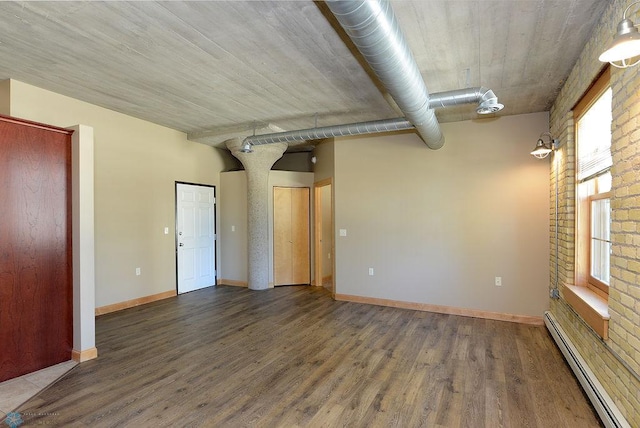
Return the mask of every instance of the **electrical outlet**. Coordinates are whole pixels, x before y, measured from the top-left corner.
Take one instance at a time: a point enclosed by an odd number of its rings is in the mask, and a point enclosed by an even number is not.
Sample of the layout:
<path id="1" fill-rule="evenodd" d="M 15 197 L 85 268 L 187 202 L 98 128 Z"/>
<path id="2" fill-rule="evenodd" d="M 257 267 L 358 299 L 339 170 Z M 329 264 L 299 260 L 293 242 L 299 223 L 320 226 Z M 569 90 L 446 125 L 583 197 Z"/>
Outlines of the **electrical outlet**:
<path id="1" fill-rule="evenodd" d="M 232 225 L 231 227 L 231 231 L 234 232 L 235 232 L 235 225 Z"/>
<path id="2" fill-rule="evenodd" d="M 502 286 L 502 277 L 495 277 L 495 286 Z"/>
<path id="3" fill-rule="evenodd" d="M 136 276 L 140 276 L 141 274 L 141 268 L 137 267 L 139 268 L 136 268 Z"/>

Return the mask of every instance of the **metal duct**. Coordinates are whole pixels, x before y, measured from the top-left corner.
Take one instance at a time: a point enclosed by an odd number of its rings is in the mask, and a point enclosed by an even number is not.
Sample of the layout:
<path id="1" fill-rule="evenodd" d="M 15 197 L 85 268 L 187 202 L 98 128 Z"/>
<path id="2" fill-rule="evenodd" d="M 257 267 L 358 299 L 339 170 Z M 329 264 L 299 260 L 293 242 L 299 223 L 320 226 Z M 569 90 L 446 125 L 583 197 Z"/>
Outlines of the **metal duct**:
<path id="1" fill-rule="evenodd" d="M 415 128 L 422 139 L 432 149 L 439 149 L 444 145 L 444 139 L 433 109 L 471 103 L 480 103 L 476 111 L 480 114 L 493 113 L 503 108 L 494 93 L 489 89 L 482 87 L 450 91 L 429 95 L 417 65 L 400 29 L 388 0 L 356 0 L 358 1 L 327 0 L 327 5 L 394 99 L 407 118 L 401 118 L 315 128 L 246 137 L 244 145 L 257 145 L 283 142 L 287 143 L 350 135 L 358 135 L 410 129 Z"/>
<path id="2" fill-rule="evenodd" d="M 269 134 L 250 136 L 243 141 L 244 144 L 259 145 L 286 142 L 288 143 L 351 135 L 359 135 L 375 133 L 411 129 L 415 127 L 405 118 L 391 119 L 356 123 L 298 130 Z M 483 114 L 500 110 L 503 106 L 497 102 L 497 98 L 491 90 L 483 87 L 478 87 L 431 94 L 429 101 L 430 109 L 442 108 L 471 103 L 479 103 L 477 112 Z M 491 107 L 496 109 L 490 111 Z"/>
<path id="3" fill-rule="evenodd" d="M 405 130 L 414 128 L 411 122 L 403 118 L 392 119 L 364 122 L 342 125 L 330 126 L 283 132 L 271 134 L 249 136 L 242 143 L 253 145 L 259 145 L 286 142 L 296 142 L 321 139 L 325 138 L 352 135 L 360 135 L 391 131 Z"/>
<path id="4" fill-rule="evenodd" d="M 413 125 L 424 142 L 432 149 L 439 149 L 445 142 L 434 112 L 429 106 L 429 94 L 421 74 L 399 26 L 389 2 L 385 0 L 371 0 L 345 1 L 327 0 L 326 4 L 391 95 L 398 106 Z"/>
<path id="5" fill-rule="evenodd" d="M 479 104 L 476 110 L 477 114 L 489 114 L 501 110 L 504 106 L 498 102 L 497 97 L 492 90 L 484 87 L 477 87 L 431 94 L 429 101 L 429 105 L 432 109 L 472 103 L 477 103 Z"/>

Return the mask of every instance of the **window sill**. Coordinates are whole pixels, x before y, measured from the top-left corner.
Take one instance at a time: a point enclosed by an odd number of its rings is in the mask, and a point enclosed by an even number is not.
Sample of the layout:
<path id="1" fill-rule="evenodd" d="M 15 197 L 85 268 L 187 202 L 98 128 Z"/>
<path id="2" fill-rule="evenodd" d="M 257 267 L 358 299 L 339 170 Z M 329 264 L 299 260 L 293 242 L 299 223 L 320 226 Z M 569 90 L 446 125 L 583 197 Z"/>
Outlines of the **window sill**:
<path id="1" fill-rule="evenodd" d="M 597 334 L 605 340 L 608 339 L 608 326 L 610 317 L 608 311 L 608 301 L 591 290 L 587 287 L 571 285 L 564 286 L 564 298 L 583 319 Z"/>

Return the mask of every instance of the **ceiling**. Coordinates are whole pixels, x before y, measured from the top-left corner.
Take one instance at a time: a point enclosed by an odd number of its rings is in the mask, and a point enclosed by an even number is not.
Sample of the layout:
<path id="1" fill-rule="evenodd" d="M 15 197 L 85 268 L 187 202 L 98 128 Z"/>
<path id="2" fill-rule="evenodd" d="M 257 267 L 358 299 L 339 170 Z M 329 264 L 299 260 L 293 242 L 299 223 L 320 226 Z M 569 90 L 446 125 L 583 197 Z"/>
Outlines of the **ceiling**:
<path id="1" fill-rule="evenodd" d="M 0 79 L 11 78 L 188 133 L 190 139 L 219 147 L 230 137 L 270 132 L 341 124 L 403 116 L 323 3 L 306 1 L 104 2 L 0 2 Z M 498 116 L 547 111 L 610 0 L 423 0 L 391 2 L 430 93 L 484 85 L 493 90 L 505 106 Z M 475 105 L 436 110 L 440 122 L 476 119 Z"/>

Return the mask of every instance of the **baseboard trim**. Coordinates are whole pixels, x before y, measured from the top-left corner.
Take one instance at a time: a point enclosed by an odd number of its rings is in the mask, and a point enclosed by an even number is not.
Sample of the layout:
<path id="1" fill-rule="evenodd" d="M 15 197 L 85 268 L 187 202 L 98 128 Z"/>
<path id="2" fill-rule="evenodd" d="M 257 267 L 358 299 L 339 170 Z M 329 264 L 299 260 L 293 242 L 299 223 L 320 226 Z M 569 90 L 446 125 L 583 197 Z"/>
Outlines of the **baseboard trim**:
<path id="1" fill-rule="evenodd" d="M 73 349 L 72 352 L 72 360 L 80 363 L 86 361 L 97 358 L 98 354 L 97 348 L 93 347 L 85 350 L 80 351 Z"/>
<path id="2" fill-rule="evenodd" d="M 236 286 L 241 287 L 248 287 L 248 283 L 246 281 L 242 281 L 226 279 L 218 279 L 217 282 L 220 285 Z"/>
<path id="3" fill-rule="evenodd" d="M 542 316 L 538 317 L 534 316 L 516 315 L 485 311 L 437 305 L 414 302 L 401 301 L 360 296 L 341 294 L 335 294 L 334 300 L 368 304 L 414 310 L 464 316 L 478 318 L 512 322 L 535 325 L 544 325 L 544 321 Z"/>
<path id="4" fill-rule="evenodd" d="M 608 428 L 630 428 L 630 425 L 606 391 L 580 353 L 573 343 L 571 339 L 562 328 L 552 313 L 547 311 L 544 318 L 545 324 L 556 344 L 565 358 L 602 421 L 603 425 Z"/>
<path id="5" fill-rule="evenodd" d="M 109 313 L 118 311 L 129 308 L 164 299 L 176 296 L 177 294 L 175 290 L 168 291 L 152 295 L 142 297 L 118 303 L 99 307 L 95 309 L 95 316 L 103 315 Z"/>

